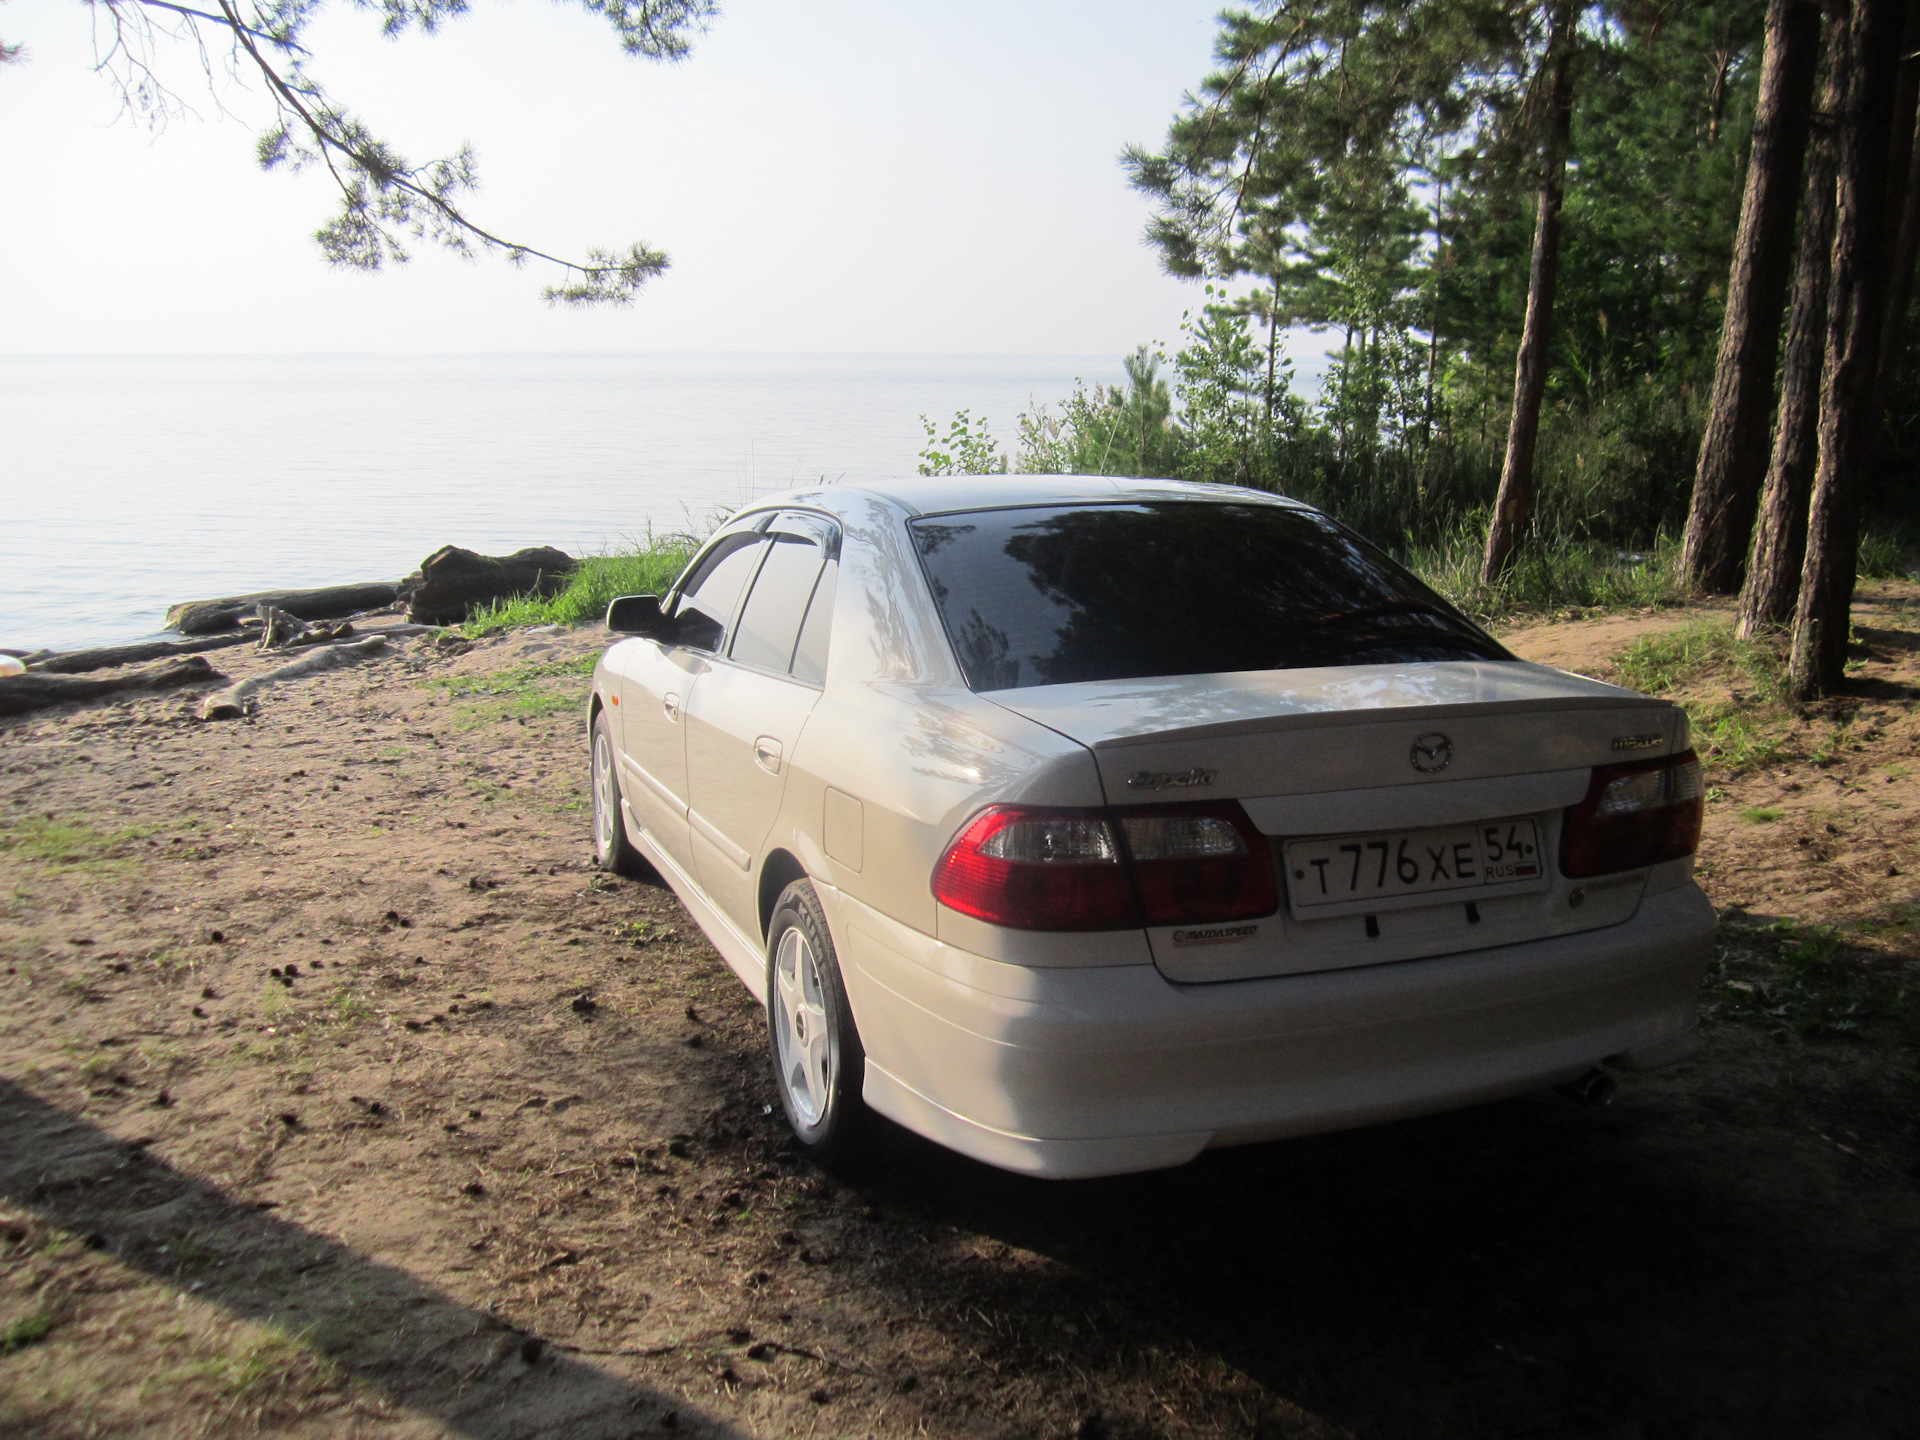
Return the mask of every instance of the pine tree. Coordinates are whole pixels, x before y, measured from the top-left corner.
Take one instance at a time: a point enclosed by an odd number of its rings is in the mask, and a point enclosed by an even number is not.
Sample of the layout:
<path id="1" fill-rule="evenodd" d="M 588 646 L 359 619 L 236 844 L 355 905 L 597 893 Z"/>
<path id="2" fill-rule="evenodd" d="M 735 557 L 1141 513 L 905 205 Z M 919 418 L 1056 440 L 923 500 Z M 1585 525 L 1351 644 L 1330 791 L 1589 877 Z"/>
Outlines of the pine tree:
<path id="1" fill-rule="evenodd" d="M 1794 693 L 1807 700 L 1830 692 L 1842 682 L 1858 551 L 1860 479 L 1874 452 L 1873 389 L 1882 335 L 1888 247 L 1888 162 L 1905 5 L 1899 0 L 1853 0 L 1846 28 L 1836 207 L 1819 430 L 1819 450 L 1789 668 Z"/>
<path id="2" fill-rule="evenodd" d="M 1838 160 L 1837 112 L 1839 108 L 1844 28 L 1836 25 L 1826 47 L 1820 93 L 1814 113 L 1795 264 L 1794 289 L 1770 459 L 1739 607 L 1738 632 L 1744 639 L 1786 625 L 1794 613 L 1804 556 L 1808 505 L 1818 454 L 1818 420 L 1827 331 L 1827 300 Z"/>
<path id="3" fill-rule="evenodd" d="M 1781 318 L 1785 308 L 1820 38 L 1820 11 L 1802 0 L 1771 0 L 1767 13 L 1765 50 L 1740 227 L 1731 270 L 1708 422 L 1701 446 L 1679 568 L 1682 582 L 1711 593 L 1725 593 L 1737 587 L 1763 476 L 1768 464 L 1768 441 Z"/>
<path id="4" fill-rule="evenodd" d="M 1514 392 L 1504 464 L 1481 567 L 1482 584 L 1493 584 L 1505 575 L 1532 512 L 1534 496 L 1534 460 L 1546 383 L 1553 310 L 1560 263 L 1561 210 L 1573 103 L 1572 77 L 1579 6 L 1572 0 L 1554 0 L 1545 64 L 1545 114 L 1539 164 L 1539 182 L 1525 319 L 1516 360 Z"/>

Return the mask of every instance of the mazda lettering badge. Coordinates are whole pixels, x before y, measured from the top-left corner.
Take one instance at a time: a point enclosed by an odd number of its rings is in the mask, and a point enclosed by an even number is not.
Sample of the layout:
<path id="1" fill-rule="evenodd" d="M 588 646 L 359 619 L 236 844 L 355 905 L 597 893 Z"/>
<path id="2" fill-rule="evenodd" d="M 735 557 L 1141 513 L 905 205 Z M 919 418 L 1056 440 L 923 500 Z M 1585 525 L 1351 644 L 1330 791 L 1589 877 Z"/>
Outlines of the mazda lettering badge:
<path id="1" fill-rule="evenodd" d="M 1412 745 L 1410 758 L 1414 768 L 1423 773 L 1435 773 L 1445 769 L 1453 758 L 1452 742 L 1448 736 L 1437 732 L 1430 732 L 1415 739 Z"/>

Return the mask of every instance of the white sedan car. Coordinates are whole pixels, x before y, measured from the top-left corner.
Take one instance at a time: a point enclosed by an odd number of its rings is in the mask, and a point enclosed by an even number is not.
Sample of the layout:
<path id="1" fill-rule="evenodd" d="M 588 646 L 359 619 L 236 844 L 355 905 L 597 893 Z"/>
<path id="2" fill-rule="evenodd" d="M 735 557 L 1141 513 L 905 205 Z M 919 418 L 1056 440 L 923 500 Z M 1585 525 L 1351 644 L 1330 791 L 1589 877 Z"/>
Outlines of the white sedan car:
<path id="1" fill-rule="evenodd" d="M 1694 1049 L 1695 1003 L 1716 920 L 1692 875 L 1703 797 L 1684 712 L 1670 703 L 1515 658 L 1409 573 L 1317 510 L 1261 492 L 1174 482 L 1003 474 L 797 490 L 752 504 L 712 536 L 668 595 L 616 600 L 590 703 L 596 853 L 607 869 L 651 866 L 674 888 L 737 976 L 765 1004 L 777 1089 L 800 1142 L 825 1158 L 857 1146 L 873 1112 L 993 1166 L 1057 1178 L 1177 1166 L 1206 1149 L 1414 1115 L 1681 1059 Z"/>

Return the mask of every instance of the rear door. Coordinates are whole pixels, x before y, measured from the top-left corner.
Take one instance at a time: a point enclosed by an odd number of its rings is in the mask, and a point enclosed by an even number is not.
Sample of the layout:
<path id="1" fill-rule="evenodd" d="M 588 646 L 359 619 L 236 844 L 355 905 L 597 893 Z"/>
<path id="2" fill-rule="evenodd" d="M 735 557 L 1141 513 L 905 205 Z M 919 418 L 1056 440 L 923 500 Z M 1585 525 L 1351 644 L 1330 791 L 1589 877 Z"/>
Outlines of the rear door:
<path id="1" fill-rule="evenodd" d="M 758 569 L 730 636 L 725 657 L 716 657 L 688 699 L 686 717 L 690 844 L 696 877 L 718 907 L 747 935 L 758 935 L 757 861 L 779 811 L 789 767 L 805 721 L 820 697 L 820 617 L 830 616 L 837 534 L 828 522 L 811 516 L 786 514 L 771 524 Z"/>
<path id="2" fill-rule="evenodd" d="M 675 601 L 677 643 L 638 639 L 619 647 L 621 733 L 621 789 L 632 815 L 666 855 L 685 870 L 692 866 L 687 816 L 687 762 L 684 715 L 689 699 L 724 642 L 746 582 L 759 561 L 764 538 L 756 526 L 764 521 L 723 532 L 703 555 Z"/>

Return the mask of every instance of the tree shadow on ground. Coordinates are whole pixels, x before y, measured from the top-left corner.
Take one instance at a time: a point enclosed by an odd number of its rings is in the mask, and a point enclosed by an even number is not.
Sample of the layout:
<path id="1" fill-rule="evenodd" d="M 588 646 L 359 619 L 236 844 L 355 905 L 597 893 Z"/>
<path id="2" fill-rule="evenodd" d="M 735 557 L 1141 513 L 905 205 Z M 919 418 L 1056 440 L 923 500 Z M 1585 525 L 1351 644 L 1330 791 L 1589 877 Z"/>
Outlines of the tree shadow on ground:
<path id="1" fill-rule="evenodd" d="M 223 1308 L 235 1317 L 301 1334 L 339 1369 L 397 1405 L 477 1440 L 624 1437 L 673 1413 L 679 1434 L 732 1437 L 737 1431 L 688 1411 L 684 1402 L 623 1381 L 385 1264 L 235 1198 L 39 1098 L 18 1085 L 0 1078 L 0 1195 L 153 1279 Z"/>
<path id="2" fill-rule="evenodd" d="M 1910 654 L 1920 650 L 1920 634 L 1902 629 L 1855 624 L 1850 650 L 1861 650 L 1875 658 L 1887 658 L 1895 654 Z"/>
<path id="3" fill-rule="evenodd" d="M 1149 1348 L 1166 1329 L 1258 1381 L 1278 1403 L 1272 1417 L 1249 1422 L 1253 1435 L 1344 1434 L 1405 1437 L 1575 1436 L 1616 1438 L 1911 1435 L 1920 1406 L 1919 1204 L 1906 1178 L 1868 1176 L 1766 1114 L 1766 1100 L 1728 1088 L 1687 1107 L 1643 1096 L 1600 1114 L 1548 1095 L 1377 1128 L 1208 1154 L 1184 1169 L 1100 1181 L 1040 1183 L 987 1169 L 900 1133 L 856 1182 L 869 1198 L 921 1221 L 967 1228 L 1061 1263 L 1035 1269 L 969 1257 L 934 1266 L 900 1256 L 890 1279 L 908 1291 L 939 1293 L 948 1312 L 1027 1316 L 1031 1333 L 996 1329 L 1000 1365 L 1040 1369 L 1045 1354 L 1093 1372 Z"/>

